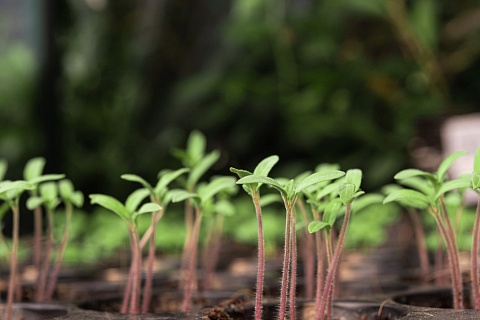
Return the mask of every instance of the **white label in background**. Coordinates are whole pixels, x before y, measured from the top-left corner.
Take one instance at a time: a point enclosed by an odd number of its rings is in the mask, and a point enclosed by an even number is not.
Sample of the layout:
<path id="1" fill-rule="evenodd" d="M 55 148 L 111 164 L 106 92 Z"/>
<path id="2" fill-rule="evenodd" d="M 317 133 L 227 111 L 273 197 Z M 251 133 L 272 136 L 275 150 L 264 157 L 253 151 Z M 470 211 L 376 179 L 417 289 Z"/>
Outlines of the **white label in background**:
<path id="1" fill-rule="evenodd" d="M 449 172 L 451 178 L 457 178 L 460 174 L 471 173 L 473 170 L 473 165 L 474 155 L 477 149 L 480 145 L 480 113 L 474 113 L 476 114 L 471 114 L 452 117 L 445 121 L 441 129 L 441 137 L 444 157 L 445 157 L 457 151 L 467 151 L 469 154 L 458 159 L 454 162 Z M 477 196 L 475 192 L 470 189 L 465 196 L 465 204 L 472 205 L 476 204 Z"/>

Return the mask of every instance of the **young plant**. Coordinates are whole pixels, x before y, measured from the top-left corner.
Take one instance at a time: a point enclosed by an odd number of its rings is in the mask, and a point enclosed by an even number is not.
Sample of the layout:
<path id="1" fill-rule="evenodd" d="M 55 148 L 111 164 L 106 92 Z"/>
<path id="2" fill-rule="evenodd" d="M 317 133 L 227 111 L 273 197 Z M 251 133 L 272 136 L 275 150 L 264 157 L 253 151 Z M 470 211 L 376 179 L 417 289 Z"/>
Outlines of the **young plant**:
<path id="1" fill-rule="evenodd" d="M 446 245 L 449 262 L 452 285 L 453 305 L 455 309 L 463 309 L 463 287 L 459 262 L 459 254 L 456 242 L 456 235 L 448 214 L 444 199 L 445 194 L 453 190 L 466 188 L 470 187 L 470 180 L 463 178 L 447 181 L 447 172 L 455 160 L 467 153 L 460 151 L 452 154 L 445 158 L 439 166 L 435 173 L 430 173 L 416 169 L 408 169 L 401 171 L 393 177 L 401 183 L 412 187 L 415 189 L 402 189 L 391 192 L 384 200 L 384 203 L 395 201 L 401 204 L 408 202 L 412 208 L 427 209 L 430 214 L 434 217 L 438 230 Z"/>
<path id="2" fill-rule="evenodd" d="M 304 178 L 298 182 L 291 180 L 284 184 L 280 183 L 279 181 L 265 176 L 252 174 L 244 177 L 237 181 L 237 184 L 245 184 L 260 183 L 268 185 L 278 190 L 283 200 L 286 211 L 285 236 L 284 255 L 281 288 L 279 315 L 279 319 L 283 320 L 286 316 L 287 302 L 287 294 L 289 299 L 289 313 L 290 319 L 295 319 L 295 301 L 296 279 L 297 258 L 296 237 L 296 216 L 295 207 L 299 194 L 305 189 L 321 182 L 336 179 L 344 175 L 344 172 L 336 170 L 326 170 L 314 173 Z"/>
<path id="3" fill-rule="evenodd" d="M 125 221 L 129 232 L 132 256 L 131 261 L 130 273 L 131 279 L 128 280 L 121 309 L 121 313 L 127 313 L 136 314 L 140 313 L 140 297 L 141 275 L 142 257 L 137 223 L 137 219 L 140 214 L 151 213 L 162 209 L 160 205 L 151 202 L 143 204 L 139 209 L 140 205 L 149 194 L 149 189 L 142 188 L 137 190 L 130 194 L 126 200 L 124 205 L 116 199 L 110 196 L 101 194 L 90 194 L 91 204 L 97 204 L 113 212 Z"/>
<path id="4" fill-rule="evenodd" d="M 49 256 L 49 252 L 53 246 L 52 239 L 53 230 L 46 231 L 50 233 L 45 244 L 45 248 L 42 248 L 43 236 L 43 216 L 42 207 L 39 205 L 34 208 L 34 231 L 33 254 L 33 262 L 37 271 L 36 288 L 37 288 L 35 300 L 38 301 L 45 301 L 46 281 L 48 276 Z M 64 174 L 51 174 L 43 175 L 43 172 L 46 160 L 40 156 L 29 160 L 24 167 L 23 174 L 25 180 L 34 183 L 35 188 L 29 191 L 30 197 L 38 197 L 39 193 L 39 186 L 41 182 L 58 180 L 64 178 Z M 48 222 L 47 225 L 51 225 Z"/>
<path id="5" fill-rule="evenodd" d="M 140 242 L 140 247 L 142 250 L 148 240 L 149 241 L 149 245 L 146 277 L 142 305 L 142 313 L 146 313 L 149 307 L 151 298 L 151 292 L 153 277 L 153 267 L 155 259 L 155 238 L 156 228 L 160 220 L 163 216 L 167 206 L 171 199 L 168 187 L 170 183 L 189 170 L 186 167 L 175 171 L 162 171 L 158 174 L 159 179 L 155 187 L 139 176 L 131 174 L 125 174 L 121 176 L 122 179 L 139 183 L 149 191 L 150 202 L 160 205 L 162 210 L 154 211 L 152 212 L 151 223 L 147 231 L 142 238 Z M 129 277 L 131 280 L 133 277 Z"/>
<path id="6" fill-rule="evenodd" d="M 218 150 L 214 150 L 209 153 L 206 153 L 206 148 L 207 142 L 205 137 L 200 131 L 194 130 L 190 134 L 187 140 L 186 149 L 172 149 L 173 156 L 177 158 L 182 162 L 183 166 L 190 169 L 189 173 L 185 181 L 183 181 L 185 190 L 192 193 L 196 192 L 197 185 L 201 177 L 216 163 L 220 156 L 220 152 Z M 195 216 L 195 210 L 190 200 L 185 200 L 185 213 L 186 235 L 187 241 L 184 242 L 186 246 L 190 241 L 188 240 L 193 232 Z M 185 277 L 183 275 L 187 274 L 188 248 L 184 247 L 183 249 L 180 268 L 182 276 L 180 278 L 180 286 L 184 286 Z"/>
<path id="7" fill-rule="evenodd" d="M 260 320 L 262 317 L 262 305 L 263 287 L 265 268 L 264 238 L 262 216 L 262 212 L 260 200 L 260 188 L 263 183 L 247 183 L 243 185 L 244 190 L 251 196 L 255 208 L 257 223 L 257 237 L 258 241 L 257 248 L 258 252 L 256 288 L 255 309 L 255 320 Z M 268 176 L 269 172 L 278 161 L 280 157 L 273 155 L 264 159 L 257 165 L 252 173 L 246 170 L 230 168 L 230 171 L 236 174 L 241 178 L 252 175 Z"/>
<path id="8" fill-rule="evenodd" d="M 326 229 L 328 235 L 334 223 L 341 204 L 345 205 L 345 212 L 343 222 L 340 230 L 335 248 L 332 255 L 332 244 L 327 241 L 327 255 L 331 256 L 327 274 L 324 285 L 320 302 L 316 304 L 315 319 L 319 320 L 324 318 L 327 310 L 327 318 L 330 319 L 331 313 L 330 311 L 333 303 L 334 281 L 338 267 L 341 253 L 343 249 L 346 237 L 346 233 L 351 214 L 352 201 L 364 193 L 360 188 L 362 177 L 362 172 L 358 169 L 352 169 L 347 171 L 345 178 L 345 182 L 339 185 L 338 190 L 340 201 L 336 200 L 332 200 L 327 207 L 322 221 L 314 221 L 309 226 L 309 232 L 316 232 L 322 229 Z M 324 238 L 329 239 L 329 235 Z"/>
<path id="9" fill-rule="evenodd" d="M 17 291 L 17 272 L 18 274 L 17 265 L 18 261 L 17 261 L 19 238 L 19 200 L 21 195 L 27 190 L 31 190 L 35 188 L 34 184 L 21 180 L 15 181 L 4 181 L 0 182 L 0 199 L 7 203 L 13 214 L 12 237 L 12 247 L 10 257 L 10 275 L 8 287 L 6 313 L 4 319 L 11 320 L 12 316 L 12 307 L 16 289 Z"/>
<path id="10" fill-rule="evenodd" d="M 480 309 L 480 284 L 478 274 L 478 256 L 480 237 L 480 146 L 476 151 L 474 158 L 474 166 L 472 176 L 472 189 L 476 191 L 478 196 L 475 219 L 473 231 L 471 258 L 471 275 L 472 281 L 473 305 L 474 309 Z"/>
<path id="11" fill-rule="evenodd" d="M 198 186 L 196 194 L 185 190 L 180 190 L 172 191 L 172 202 L 178 202 L 190 200 L 196 212 L 196 218 L 191 232 L 190 237 L 186 238 L 187 257 L 188 257 L 187 263 L 188 271 L 186 282 L 184 284 L 184 298 L 183 311 L 189 311 L 190 309 L 191 297 L 194 285 L 195 277 L 195 270 L 197 262 L 198 243 L 202 218 L 205 207 L 209 205 L 210 201 L 213 201 L 214 196 L 223 190 L 233 187 L 235 184 L 235 179 L 232 177 L 215 177 L 210 183 Z"/>

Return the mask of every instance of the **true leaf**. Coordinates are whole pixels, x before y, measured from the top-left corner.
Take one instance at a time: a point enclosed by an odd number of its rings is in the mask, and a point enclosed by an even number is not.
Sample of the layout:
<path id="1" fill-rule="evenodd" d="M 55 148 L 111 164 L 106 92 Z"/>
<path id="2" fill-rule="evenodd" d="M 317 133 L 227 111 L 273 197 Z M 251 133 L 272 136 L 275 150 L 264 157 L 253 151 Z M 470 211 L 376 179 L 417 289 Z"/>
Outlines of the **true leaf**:
<path id="1" fill-rule="evenodd" d="M 260 183 L 266 184 L 276 188 L 277 189 L 282 193 L 285 193 L 283 186 L 274 179 L 265 176 L 255 175 L 251 175 L 247 176 L 240 179 L 235 183 L 239 184 Z"/>
<path id="2" fill-rule="evenodd" d="M 277 155 L 273 155 L 266 158 L 259 162 L 259 163 L 255 168 L 253 172 L 253 174 L 258 175 L 268 176 L 268 175 L 275 164 L 279 161 L 279 157 Z"/>
<path id="3" fill-rule="evenodd" d="M 230 171 L 233 173 L 237 174 L 239 178 L 241 178 L 252 174 L 252 173 L 246 170 L 233 168 L 234 167 L 230 167 Z"/>
<path id="4" fill-rule="evenodd" d="M 439 166 L 437 172 L 437 181 L 441 183 L 444 179 L 447 172 L 455 160 L 469 153 L 465 151 L 458 151 L 451 154 L 443 160 L 441 164 Z"/>
<path id="5" fill-rule="evenodd" d="M 91 200 L 91 204 L 97 204 L 113 212 L 125 220 L 130 221 L 131 221 L 131 213 L 127 210 L 123 204 L 116 199 L 110 196 L 101 194 L 93 194 L 89 195 L 89 196 Z"/>
<path id="6" fill-rule="evenodd" d="M 319 231 L 325 228 L 325 227 L 329 227 L 329 224 L 323 221 L 311 221 L 308 226 L 308 229 L 309 233 L 314 233 Z"/>
<path id="7" fill-rule="evenodd" d="M 296 187 L 295 191 L 298 193 L 302 191 L 304 189 L 312 185 L 316 184 L 320 182 L 325 181 L 336 179 L 345 175 L 345 173 L 341 171 L 335 170 L 324 170 L 326 171 L 322 171 L 314 173 L 310 175 L 301 181 Z"/>

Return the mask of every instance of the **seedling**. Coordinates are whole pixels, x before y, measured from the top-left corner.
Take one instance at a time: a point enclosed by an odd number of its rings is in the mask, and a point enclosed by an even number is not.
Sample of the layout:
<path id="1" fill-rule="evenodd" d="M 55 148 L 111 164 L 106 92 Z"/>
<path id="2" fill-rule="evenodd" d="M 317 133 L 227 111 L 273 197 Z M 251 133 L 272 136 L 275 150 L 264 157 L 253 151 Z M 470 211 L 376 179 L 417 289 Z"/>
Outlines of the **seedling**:
<path id="1" fill-rule="evenodd" d="M 127 283 L 124 297 L 121 309 L 122 314 L 128 312 L 137 315 L 140 311 L 140 307 L 141 263 L 142 259 L 140 243 L 137 224 L 137 219 L 140 214 L 151 213 L 163 209 L 160 205 L 151 202 L 143 204 L 139 209 L 140 205 L 150 193 L 148 189 L 143 188 L 136 190 L 128 196 L 124 205 L 116 199 L 110 196 L 101 194 L 90 194 L 91 204 L 97 204 L 113 212 L 125 221 L 129 232 L 132 258 L 131 261 L 130 274 L 131 278 Z"/>
<path id="2" fill-rule="evenodd" d="M 210 183 L 199 186 L 196 193 L 193 193 L 186 190 L 176 190 L 173 194 L 172 190 L 172 202 L 178 202 L 190 200 L 196 213 L 196 217 L 190 237 L 186 239 L 187 244 L 184 246 L 187 248 L 188 258 L 187 262 L 188 272 L 186 281 L 184 285 L 184 299 L 183 310 L 189 312 L 195 276 L 195 268 L 197 263 L 198 241 L 203 213 L 206 206 L 213 200 L 214 196 L 223 190 L 230 188 L 235 185 L 235 179 L 232 177 L 215 177 Z"/>
<path id="3" fill-rule="evenodd" d="M 344 172 L 336 170 L 326 170 L 311 174 L 298 182 L 290 180 L 285 184 L 280 183 L 279 181 L 265 176 L 252 174 L 244 177 L 237 181 L 238 184 L 243 184 L 260 183 L 268 185 L 278 190 L 283 200 L 286 211 L 285 236 L 284 255 L 281 288 L 279 315 L 279 319 L 285 319 L 286 315 L 287 295 L 289 289 L 289 309 L 290 319 L 295 319 L 295 301 L 296 279 L 297 258 L 295 226 L 296 222 L 296 216 L 295 207 L 299 194 L 305 189 L 321 182 L 335 179 L 344 175 Z"/>
<path id="4" fill-rule="evenodd" d="M 328 252 L 332 252 L 332 244 L 327 242 L 327 256 L 331 256 L 326 278 L 324 285 L 320 302 L 316 304 L 315 319 L 319 320 L 324 318 L 326 311 L 328 311 L 327 318 L 330 319 L 333 300 L 334 283 L 340 259 L 340 255 L 343 250 L 344 244 L 346 237 L 346 233 L 351 214 L 352 201 L 364 193 L 360 188 L 362 177 L 362 172 L 358 169 L 352 169 L 347 171 L 345 178 L 345 182 L 339 185 L 338 192 L 340 202 L 335 199 L 330 202 L 327 207 L 322 221 L 318 221 L 312 222 L 309 226 L 309 232 L 316 232 L 325 228 L 327 233 L 326 240 L 330 238 L 329 233 L 332 228 L 341 205 L 342 203 L 345 207 L 345 212 L 343 222 L 341 227 L 333 254 Z"/>
<path id="5" fill-rule="evenodd" d="M 7 297 L 7 305 L 5 317 L 6 320 L 10 320 L 12 316 L 12 306 L 16 289 L 17 291 L 17 260 L 19 237 L 19 200 L 21 195 L 27 190 L 32 190 L 36 187 L 32 183 L 21 180 L 15 181 L 4 181 L 0 182 L 0 199 L 6 202 L 10 208 L 13 214 L 12 237 L 12 246 L 10 258 L 10 274 Z"/>
<path id="6" fill-rule="evenodd" d="M 147 231 L 142 238 L 140 242 L 140 247 L 142 250 L 148 240 L 149 241 L 149 245 L 147 265 L 147 270 L 143 297 L 142 306 L 142 313 L 147 313 L 151 298 L 151 292 L 153 277 L 153 267 L 155 259 L 155 234 L 158 223 L 163 216 L 167 206 L 171 199 L 168 187 L 170 183 L 189 170 L 186 167 L 175 171 L 161 171 L 159 174 L 159 179 L 157 183 L 154 187 L 141 177 L 131 174 L 125 174 L 121 176 L 122 179 L 139 183 L 149 191 L 150 201 L 161 206 L 161 210 L 153 211 L 152 214 L 151 223 Z M 129 277 L 131 280 L 133 277 Z"/>
<path id="7" fill-rule="evenodd" d="M 251 196 L 255 208 L 257 223 L 257 237 L 258 241 L 257 248 L 258 252 L 256 288 L 255 309 L 255 319 L 260 320 L 262 317 L 262 303 L 263 287 L 265 267 L 265 252 L 264 237 L 262 217 L 262 212 L 260 200 L 260 188 L 263 183 L 247 183 L 243 185 L 244 190 Z M 275 154 L 262 160 L 256 167 L 252 173 L 245 170 L 230 168 L 230 170 L 241 178 L 253 175 L 268 176 L 269 172 L 278 161 L 280 159 Z"/>
<path id="8" fill-rule="evenodd" d="M 472 189 L 476 191 L 478 196 L 476 212 L 474 226 L 473 231 L 471 259 L 471 266 L 472 288 L 474 309 L 480 309 L 480 284 L 478 274 L 478 255 L 480 236 L 480 146 L 476 152 L 474 158 L 474 166 L 472 176 Z"/>
<path id="9" fill-rule="evenodd" d="M 192 193 L 196 192 L 197 185 L 201 177 L 216 163 L 220 156 L 220 152 L 218 150 L 214 150 L 209 153 L 206 153 L 206 146 L 207 142 L 205 137 L 200 131 L 194 130 L 190 134 L 187 140 L 186 149 L 173 149 L 172 154 L 180 160 L 185 167 L 190 169 L 187 179 L 183 181 L 185 190 Z M 185 245 L 191 242 L 188 239 L 193 232 L 195 216 L 195 210 L 188 198 L 185 202 L 185 212 L 186 238 Z M 184 246 L 181 261 L 181 273 L 182 275 L 187 273 L 188 248 Z M 186 284 L 182 284 L 184 277 L 180 278 L 181 282 L 181 286 Z"/>
<path id="10" fill-rule="evenodd" d="M 463 178 L 447 181 L 446 176 L 448 170 L 456 159 L 466 154 L 466 152 L 460 151 L 452 154 L 445 158 L 439 166 L 435 173 L 430 173 L 416 169 L 408 169 L 401 171 L 393 177 L 401 183 L 410 186 L 415 189 L 403 189 L 397 190 L 391 193 L 385 198 L 384 203 L 395 201 L 403 204 L 408 202 L 411 207 L 422 209 L 427 209 L 430 214 L 434 217 L 437 227 L 446 245 L 449 259 L 450 270 L 452 285 L 453 305 L 455 309 L 463 309 L 463 288 L 459 262 L 459 256 L 455 232 L 450 220 L 444 200 L 444 195 L 453 190 L 470 187 L 470 180 Z"/>

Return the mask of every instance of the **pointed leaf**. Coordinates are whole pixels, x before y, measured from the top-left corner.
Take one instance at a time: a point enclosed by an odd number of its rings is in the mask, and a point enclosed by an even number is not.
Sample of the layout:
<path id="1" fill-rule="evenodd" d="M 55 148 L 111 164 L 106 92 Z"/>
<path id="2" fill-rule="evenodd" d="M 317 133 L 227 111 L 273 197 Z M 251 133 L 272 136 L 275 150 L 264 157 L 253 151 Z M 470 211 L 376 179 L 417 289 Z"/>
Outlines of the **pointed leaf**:
<path id="1" fill-rule="evenodd" d="M 462 189 L 469 188 L 471 187 L 471 183 L 470 179 L 460 178 L 458 179 L 452 180 L 444 182 L 441 186 L 438 191 L 435 195 L 435 201 L 439 199 L 441 196 L 450 191 L 457 189 Z"/>
<path id="2" fill-rule="evenodd" d="M 40 157 L 36 157 L 29 160 L 26 164 L 24 168 L 23 176 L 25 180 L 31 180 L 41 176 L 46 162 L 44 158 Z"/>
<path id="3" fill-rule="evenodd" d="M 379 194 L 368 194 L 356 200 L 352 203 L 352 211 L 353 211 L 357 212 L 362 210 L 371 205 L 376 204 L 380 204 L 384 201 L 384 196 Z"/>
<path id="4" fill-rule="evenodd" d="M 128 211 L 132 213 L 136 211 L 141 202 L 145 200 L 150 194 L 149 190 L 145 188 L 141 188 L 134 191 L 128 196 L 125 203 L 125 207 Z"/>
<path id="5" fill-rule="evenodd" d="M 252 174 L 252 173 L 246 170 L 233 168 L 234 167 L 230 167 L 230 171 L 233 173 L 237 174 L 239 178 L 241 178 Z"/>
<path id="6" fill-rule="evenodd" d="M 277 155 L 273 155 L 266 158 L 259 162 L 259 163 L 255 168 L 253 172 L 253 174 L 258 175 L 268 176 L 268 175 L 275 164 L 279 161 L 279 157 Z"/>
<path id="7" fill-rule="evenodd" d="M 441 164 L 440 164 L 436 173 L 437 175 L 437 181 L 439 182 L 443 182 L 445 178 L 447 172 L 452 165 L 454 161 L 463 156 L 469 153 L 465 151 L 458 151 L 451 154 L 443 160 Z"/>
<path id="8" fill-rule="evenodd" d="M 304 189 L 308 187 L 323 181 L 333 180 L 341 177 L 345 175 L 345 172 L 340 171 L 336 170 L 324 170 L 326 171 L 322 171 L 314 173 L 310 175 L 301 181 L 296 187 L 295 192 L 298 193 L 300 192 Z"/>
<path id="9" fill-rule="evenodd" d="M 474 172 L 476 172 L 480 173 L 480 147 L 478 147 L 475 154 L 474 159 Z"/>
<path id="10" fill-rule="evenodd" d="M 190 170 L 189 168 L 182 168 L 177 170 L 164 173 L 160 176 L 156 186 L 154 190 L 155 194 L 159 194 L 166 189 L 168 185 L 180 176 Z"/>
<path id="11" fill-rule="evenodd" d="M 91 204 L 97 204 L 113 212 L 119 216 L 123 219 L 127 221 L 131 221 L 132 215 L 126 208 L 123 204 L 116 199 L 110 196 L 101 194 L 92 194 L 89 196 L 91 200 Z"/>
<path id="12" fill-rule="evenodd" d="M 283 186 L 275 180 L 269 177 L 257 175 L 251 175 L 247 176 L 240 179 L 235 183 L 240 184 L 245 184 L 260 183 L 268 185 L 275 188 L 281 192 L 281 193 L 286 195 L 286 191 L 285 191 Z"/>
<path id="13" fill-rule="evenodd" d="M 1 182 L 4 178 L 8 167 L 8 164 L 6 160 L 4 159 L 0 159 L 0 180 Z"/>
<path id="14" fill-rule="evenodd" d="M 432 179 L 436 178 L 432 174 L 422 170 L 416 169 L 405 169 L 395 174 L 394 179 L 398 180 L 407 179 L 407 178 L 421 176 Z"/>
<path id="15" fill-rule="evenodd" d="M 319 201 L 328 195 L 332 195 L 333 193 L 337 194 L 338 188 L 340 183 L 336 182 L 329 184 L 316 193 L 316 200 Z"/>
<path id="16" fill-rule="evenodd" d="M 417 208 L 421 208 L 421 209 L 425 208 L 429 205 L 429 201 L 427 197 L 423 194 L 417 191 L 409 189 L 402 189 L 391 192 L 383 201 L 384 204 L 395 201 L 398 202 L 404 206 Z"/>
<path id="17" fill-rule="evenodd" d="M 143 187 L 147 189 L 151 192 L 153 193 L 153 189 L 150 183 L 149 183 L 141 177 L 137 175 L 131 174 L 123 174 L 122 173 L 121 178 L 128 181 L 140 183 Z"/>
<path id="18" fill-rule="evenodd" d="M 235 186 L 236 179 L 234 177 L 226 176 L 224 177 L 218 177 L 213 180 L 208 184 L 204 186 L 201 190 L 199 188 L 198 193 L 201 199 L 201 202 L 204 203 L 209 200 L 215 195 L 221 191 L 228 188 Z"/>
<path id="19" fill-rule="evenodd" d="M 192 166 L 195 166 L 198 161 L 204 156 L 206 148 L 206 139 L 203 133 L 197 130 L 193 130 L 190 134 L 188 138 L 186 148 L 186 152 L 188 156 Z"/>
<path id="20" fill-rule="evenodd" d="M 425 179 L 424 177 L 415 176 L 409 178 L 403 179 L 398 182 L 401 184 L 410 187 L 425 194 L 426 195 L 433 195 L 434 191 L 434 188 L 430 180 Z"/>
<path id="21" fill-rule="evenodd" d="M 362 179 L 362 171 L 359 169 L 350 169 L 349 171 L 348 169 L 345 175 L 345 183 L 353 184 L 355 187 L 355 191 L 356 191 L 360 188 Z"/>
<path id="22" fill-rule="evenodd" d="M 155 203 L 150 202 L 148 203 L 143 204 L 137 212 L 139 214 L 149 213 L 162 210 L 162 207 L 159 205 Z"/>
<path id="23" fill-rule="evenodd" d="M 314 233 L 326 228 L 330 227 L 331 226 L 327 223 L 323 221 L 311 221 L 308 226 L 308 229 L 309 233 Z"/>
<path id="24" fill-rule="evenodd" d="M 32 179 L 28 180 L 29 182 L 35 185 L 37 185 L 43 182 L 50 181 L 59 180 L 64 178 L 65 176 L 65 174 L 47 174 L 45 175 L 39 176 Z"/>
<path id="25" fill-rule="evenodd" d="M 333 226 L 341 207 L 342 201 L 341 203 L 340 199 L 336 198 L 329 202 L 324 210 L 323 221 L 327 223 L 328 225 Z"/>
<path id="26" fill-rule="evenodd" d="M 171 201 L 175 203 L 175 202 L 179 202 L 184 201 L 188 199 L 198 199 L 198 195 L 196 193 L 192 193 L 185 190 L 171 190 L 169 193 L 171 197 Z"/>
<path id="27" fill-rule="evenodd" d="M 198 182 L 201 177 L 216 163 L 220 156 L 220 152 L 218 150 L 214 150 L 205 156 L 197 162 L 190 172 L 190 174 L 187 180 L 187 188 L 192 189 Z"/>

